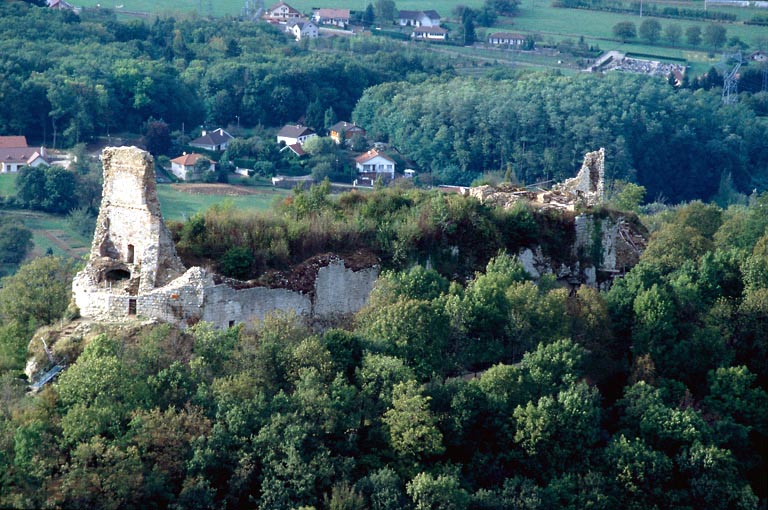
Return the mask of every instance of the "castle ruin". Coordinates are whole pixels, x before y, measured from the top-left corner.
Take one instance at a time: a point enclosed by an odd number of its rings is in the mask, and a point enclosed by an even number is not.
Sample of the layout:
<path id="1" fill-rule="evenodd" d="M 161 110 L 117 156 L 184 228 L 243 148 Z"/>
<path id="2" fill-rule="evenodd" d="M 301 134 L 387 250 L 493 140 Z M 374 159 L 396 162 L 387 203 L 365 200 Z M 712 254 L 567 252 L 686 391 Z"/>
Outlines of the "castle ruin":
<path id="1" fill-rule="evenodd" d="M 108 147 L 103 152 L 104 179 L 102 201 L 88 263 L 76 276 L 73 282 L 73 296 L 82 316 L 99 320 L 112 320 L 134 316 L 158 319 L 185 327 L 200 321 L 208 321 L 221 328 L 241 323 L 248 325 L 262 319 L 270 312 L 280 310 L 315 319 L 326 320 L 354 313 L 364 306 L 379 273 L 378 266 L 350 269 L 339 257 L 327 257 L 317 270 L 312 292 L 301 292 L 284 288 L 270 288 L 229 280 L 200 267 L 185 268 L 177 254 L 170 234 L 163 221 L 157 196 L 153 158 L 148 153 L 135 147 Z"/>
<path id="2" fill-rule="evenodd" d="M 88 263 L 73 280 L 73 299 L 83 317 L 106 321 L 135 317 L 158 319 L 184 327 L 204 320 L 221 329 L 242 323 L 250 326 L 275 311 L 293 312 L 308 319 L 325 322 L 353 314 L 365 306 L 379 274 L 379 267 L 368 262 L 352 266 L 336 255 L 319 256 L 312 260 L 301 279 L 305 284 L 300 288 L 275 288 L 226 278 L 201 267 L 185 268 L 177 253 L 171 236 L 163 221 L 157 196 L 153 158 L 146 152 L 134 147 L 110 147 L 103 151 L 104 180 L 102 201 Z M 545 273 L 553 273 L 570 284 L 598 285 L 597 271 L 614 275 L 621 274 L 636 263 L 645 246 L 645 237 L 622 216 L 597 218 L 587 210 L 573 217 L 574 238 L 571 265 L 557 265 L 542 254 L 540 248 L 524 249 L 517 256 L 534 279 Z M 574 211 L 577 205 L 592 207 L 603 199 L 604 165 L 605 153 L 602 149 L 587 154 L 579 174 L 548 191 L 537 192 L 524 189 L 505 189 L 483 186 L 469 190 L 469 194 L 482 202 L 508 208 L 521 199 L 542 207 Z M 586 261 L 584 254 L 593 254 Z"/>

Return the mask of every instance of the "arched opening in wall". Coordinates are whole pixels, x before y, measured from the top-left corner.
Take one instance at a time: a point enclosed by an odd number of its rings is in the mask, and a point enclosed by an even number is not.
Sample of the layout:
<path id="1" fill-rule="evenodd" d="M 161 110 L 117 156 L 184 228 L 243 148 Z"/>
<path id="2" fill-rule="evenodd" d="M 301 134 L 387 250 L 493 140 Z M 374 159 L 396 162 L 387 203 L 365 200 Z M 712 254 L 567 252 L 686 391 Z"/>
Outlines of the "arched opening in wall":
<path id="1" fill-rule="evenodd" d="M 114 269 L 107 271 L 104 275 L 104 280 L 108 282 L 116 282 L 124 280 L 130 279 L 130 272 L 126 270 L 122 269 Z"/>
<path id="2" fill-rule="evenodd" d="M 127 258 L 127 263 L 134 263 L 134 245 L 130 244 L 129 244 L 127 248 L 127 255 L 126 260 Z"/>
<path id="3" fill-rule="evenodd" d="M 129 299 L 128 304 L 128 315 L 136 315 L 137 305 L 137 300 L 135 299 Z"/>

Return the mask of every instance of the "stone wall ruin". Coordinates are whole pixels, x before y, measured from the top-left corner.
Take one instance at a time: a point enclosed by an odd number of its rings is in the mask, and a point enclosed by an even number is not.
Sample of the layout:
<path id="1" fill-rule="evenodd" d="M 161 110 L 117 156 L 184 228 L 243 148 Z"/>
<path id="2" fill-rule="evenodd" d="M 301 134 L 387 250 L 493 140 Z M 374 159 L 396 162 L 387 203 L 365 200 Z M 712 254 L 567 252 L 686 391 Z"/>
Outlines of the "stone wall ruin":
<path id="1" fill-rule="evenodd" d="M 325 320 L 352 314 L 364 306 L 379 273 L 378 266 L 351 269 L 338 257 L 327 257 L 313 274 L 314 284 L 308 293 L 284 288 L 269 288 L 227 279 L 200 267 L 185 268 L 177 254 L 169 232 L 164 224 L 156 191 L 153 158 L 146 152 L 134 147 L 108 147 L 103 152 L 104 180 L 101 206 L 88 263 L 76 276 L 73 282 L 73 298 L 83 317 L 101 320 L 113 320 L 134 316 L 158 319 L 184 327 L 200 321 L 208 321 L 221 328 L 243 323 L 250 325 L 274 311 L 294 312 L 307 318 Z"/>
<path id="2" fill-rule="evenodd" d="M 575 177 L 554 185 L 551 190 L 533 190 L 506 185 L 496 186 L 482 186 L 469 189 L 469 195 L 484 203 L 509 209 L 519 202 L 524 201 L 542 209 L 550 209 L 573 212 L 573 225 L 575 240 L 571 248 L 571 260 L 569 264 L 561 263 L 556 264 L 542 253 L 540 249 L 526 249 L 517 255 L 528 272 L 536 279 L 544 273 L 555 273 L 559 279 L 574 284 L 598 285 L 598 271 L 609 277 L 623 274 L 637 263 L 647 243 L 645 233 L 629 218 L 621 214 L 607 214 L 596 216 L 590 209 L 602 203 L 604 199 L 605 164 L 605 149 L 601 149 L 585 154 L 581 169 Z"/>

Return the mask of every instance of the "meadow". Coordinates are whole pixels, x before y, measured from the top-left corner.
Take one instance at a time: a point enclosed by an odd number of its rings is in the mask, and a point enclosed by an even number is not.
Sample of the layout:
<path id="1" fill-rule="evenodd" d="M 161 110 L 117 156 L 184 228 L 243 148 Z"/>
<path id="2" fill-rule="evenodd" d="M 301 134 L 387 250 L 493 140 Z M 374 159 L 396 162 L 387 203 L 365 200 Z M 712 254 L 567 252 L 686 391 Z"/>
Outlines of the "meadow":
<path id="1" fill-rule="evenodd" d="M 157 184 L 157 190 L 164 219 L 175 221 L 184 221 L 198 212 L 203 211 L 216 204 L 223 204 L 245 210 L 263 211 L 272 208 L 275 199 L 289 195 L 290 191 L 268 187 L 244 187 L 240 188 L 228 187 L 217 190 L 203 184 L 188 184 L 183 186 L 168 184 Z M 231 194 L 238 188 L 242 194 L 235 195 Z"/>

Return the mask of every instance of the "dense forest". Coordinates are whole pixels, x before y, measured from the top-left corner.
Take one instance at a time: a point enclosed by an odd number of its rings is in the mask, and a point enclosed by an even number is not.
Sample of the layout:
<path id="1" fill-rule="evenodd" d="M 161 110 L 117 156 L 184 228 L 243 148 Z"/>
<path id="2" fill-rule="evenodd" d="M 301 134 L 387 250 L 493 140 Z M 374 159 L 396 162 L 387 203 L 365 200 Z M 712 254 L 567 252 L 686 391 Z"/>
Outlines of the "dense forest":
<path id="1" fill-rule="evenodd" d="M 199 134 L 201 127 L 244 127 L 251 139 L 232 158 L 242 157 L 263 176 L 286 170 L 275 151 L 268 151 L 278 126 L 301 119 L 320 132 L 337 120 L 355 120 L 369 131 L 369 141 L 390 141 L 406 165 L 414 166 L 429 183 L 468 184 L 491 171 L 528 184 L 569 176 L 577 170 L 583 152 L 604 146 L 608 151 L 609 177 L 638 183 L 646 187 L 648 201 L 711 200 L 724 179 L 742 193 L 765 189 L 768 160 L 766 115 L 768 98 L 765 92 L 743 92 L 738 105 L 722 106 L 720 96 L 721 77 L 714 71 L 703 77 L 690 77 L 680 89 L 659 78 L 627 74 L 563 76 L 555 72 L 536 73 L 489 67 L 489 72 L 461 78 L 446 58 L 423 47 L 375 37 L 332 37 L 297 43 L 271 25 L 233 19 L 170 18 L 119 21 L 110 9 L 88 9 L 80 15 L 34 7 L 18 1 L 0 4 L 0 60 L 5 71 L 0 87 L 0 134 L 25 134 L 32 142 L 59 148 L 125 133 L 145 136 L 146 146 L 157 156 L 180 156 L 191 136 Z M 307 173 L 322 165 L 318 175 L 344 174 L 335 156 L 332 170 L 321 157 L 300 169 Z M 758 76 L 752 68 L 743 75 Z"/>
<path id="2" fill-rule="evenodd" d="M 310 52 L 306 48 L 288 44 L 289 37 L 269 24 L 223 19 L 188 19 L 158 18 L 153 22 L 116 20 L 111 10 L 88 10 L 80 17 L 68 11 L 55 11 L 12 2 L 0 4 L 0 52 L 5 73 L 0 96 L 9 107 L 0 112 L 0 133 L 21 133 L 50 145 L 67 146 L 111 133 L 129 131 L 141 133 L 150 119 L 162 119 L 176 130 L 197 128 L 202 124 L 219 125 L 239 124 L 276 126 L 299 119 L 312 101 L 320 101 L 324 110 L 330 108 L 341 118 L 348 117 L 365 88 L 375 84 L 404 79 L 411 74 L 439 74 L 446 67 L 428 53 L 409 51 L 390 41 L 340 41 L 341 46 L 353 46 L 353 51 Z"/>
<path id="3" fill-rule="evenodd" d="M 420 85 L 387 83 L 368 89 L 355 108 L 354 119 L 372 132 L 384 137 L 415 161 L 419 168 L 429 169 L 466 185 L 487 169 L 507 170 L 523 183 L 570 178 L 585 152 L 604 146 L 608 154 L 606 170 L 607 178 L 633 181 L 646 187 L 649 198 L 677 201 L 711 197 L 717 192 L 721 176 L 729 174 L 741 190 L 767 187 L 768 152 L 763 141 L 768 137 L 768 127 L 756 119 L 755 113 L 746 103 L 722 108 L 719 90 L 678 90 L 655 78 L 616 72 L 605 76 L 589 74 L 570 78 L 548 74 L 519 75 L 514 79 L 477 79 L 473 78 L 433 79 Z"/>
<path id="4" fill-rule="evenodd" d="M 418 264 L 385 271 L 366 309 L 336 329 L 312 330 L 294 316 L 276 315 L 250 329 L 213 330 L 203 323 L 183 332 L 165 325 L 93 326 L 56 343 L 53 350 L 71 362 L 57 382 L 35 395 L 26 395 L 20 375 L 33 329 L 77 314 L 67 306 L 72 265 L 54 257 L 36 259 L 5 280 L 0 293 L 0 399 L 0 506 L 81 508 L 444 509 L 757 509 L 765 506 L 768 358 L 768 195 L 753 196 L 749 205 L 723 208 L 694 201 L 644 218 L 656 231 L 639 264 L 605 292 L 583 286 L 570 293 L 549 276 L 533 282 L 517 261 L 502 251 L 485 255 L 482 270 L 459 280 Z M 429 193 L 409 200 L 431 204 L 436 228 L 450 233 L 459 207 L 474 221 L 463 225 L 462 237 L 482 239 L 488 232 L 487 210 L 472 199 Z M 290 225 L 302 216 L 322 215 L 303 208 L 311 197 L 300 194 L 275 214 Z M 393 190 L 380 190 L 369 196 L 368 207 L 392 205 Z M 356 198 L 344 194 L 334 206 L 338 215 L 360 206 Z M 38 361 L 45 358 L 38 338 L 29 347 Z M 523 228 L 518 220 L 504 234 L 504 240 Z M 227 215 L 210 212 L 210 228 Z M 39 338 L 53 338 L 55 329 L 41 329 Z"/>

